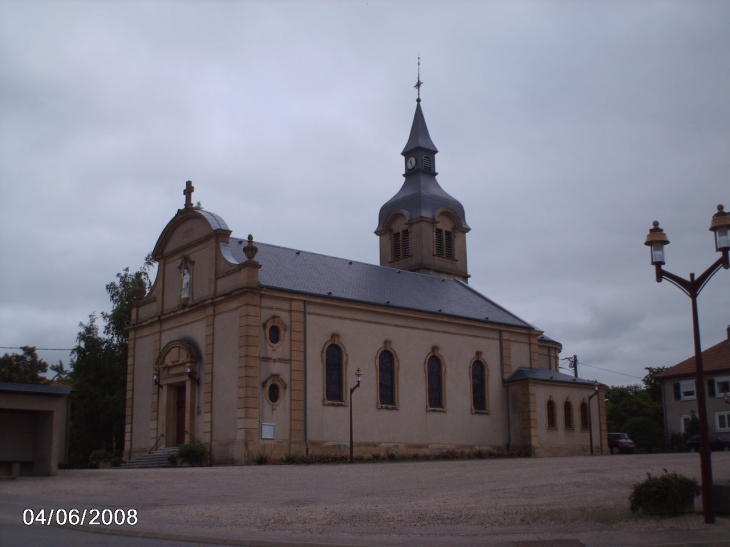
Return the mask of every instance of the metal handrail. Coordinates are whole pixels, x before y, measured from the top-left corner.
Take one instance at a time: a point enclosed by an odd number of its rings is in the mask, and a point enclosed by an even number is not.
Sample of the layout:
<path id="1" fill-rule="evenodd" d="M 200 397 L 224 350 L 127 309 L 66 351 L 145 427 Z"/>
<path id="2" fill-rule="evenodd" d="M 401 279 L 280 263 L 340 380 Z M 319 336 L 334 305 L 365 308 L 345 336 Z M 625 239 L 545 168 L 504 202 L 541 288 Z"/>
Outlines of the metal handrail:
<path id="1" fill-rule="evenodd" d="M 164 437 L 164 433 L 162 433 L 157 439 L 156 443 L 153 446 L 148 453 L 149 454 L 151 454 L 155 449 L 159 443 L 162 437 Z"/>

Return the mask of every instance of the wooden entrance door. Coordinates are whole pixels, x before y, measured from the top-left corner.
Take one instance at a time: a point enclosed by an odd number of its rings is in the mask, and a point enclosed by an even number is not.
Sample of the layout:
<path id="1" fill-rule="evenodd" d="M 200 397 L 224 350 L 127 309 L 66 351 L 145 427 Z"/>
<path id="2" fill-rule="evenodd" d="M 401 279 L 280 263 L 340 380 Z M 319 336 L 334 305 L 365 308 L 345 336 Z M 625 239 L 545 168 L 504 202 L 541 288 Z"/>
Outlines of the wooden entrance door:
<path id="1" fill-rule="evenodd" d="M 186 398 L 186 386 L 179 386 L 175 388 L 175 403 L 176 419 L 175 440 L 177 447 L 185 443 L 185 420 Z"/>

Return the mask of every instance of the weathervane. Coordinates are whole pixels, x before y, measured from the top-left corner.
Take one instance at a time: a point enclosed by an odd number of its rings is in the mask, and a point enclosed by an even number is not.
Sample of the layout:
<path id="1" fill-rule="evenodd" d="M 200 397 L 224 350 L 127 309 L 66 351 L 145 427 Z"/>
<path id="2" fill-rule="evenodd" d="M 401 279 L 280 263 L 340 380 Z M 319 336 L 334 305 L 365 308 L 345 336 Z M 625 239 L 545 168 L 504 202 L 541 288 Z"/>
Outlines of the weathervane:
<path id="1" fill-rule="evenodd" d="M 420 55 L 418 58 L 418 73 L 417 82 L 414 88 L 416 88 L 418 92 L 417 102 L 421 102 L 420 95 L 420 88 L 423 84 L 423 83 L 420 79 Z"/>

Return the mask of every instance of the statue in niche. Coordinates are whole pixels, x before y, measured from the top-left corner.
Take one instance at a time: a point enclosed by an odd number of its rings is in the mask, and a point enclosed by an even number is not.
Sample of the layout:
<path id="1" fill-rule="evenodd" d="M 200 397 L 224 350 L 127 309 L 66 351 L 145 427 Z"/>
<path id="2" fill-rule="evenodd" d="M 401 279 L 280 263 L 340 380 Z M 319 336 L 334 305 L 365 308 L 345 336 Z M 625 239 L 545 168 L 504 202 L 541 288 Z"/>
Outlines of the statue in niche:
<path id="1" fill-rule="evenodd" d="M 186 268 L 183 273 L 182 278 L 182 288 L 181 299 L 190 299 L 190 287 L 191 275 L 190 270 Z"/>

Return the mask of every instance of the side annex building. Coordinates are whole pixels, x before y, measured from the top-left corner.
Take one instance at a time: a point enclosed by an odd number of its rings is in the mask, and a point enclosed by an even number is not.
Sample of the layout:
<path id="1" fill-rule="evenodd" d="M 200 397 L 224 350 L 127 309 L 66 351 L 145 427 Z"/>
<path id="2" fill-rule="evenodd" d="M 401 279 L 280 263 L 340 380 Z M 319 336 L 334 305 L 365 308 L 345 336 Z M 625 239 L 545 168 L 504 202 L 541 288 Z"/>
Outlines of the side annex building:
<path id="1" fill-rule="evenodd" d="M 356 369 L 362 369 L 362 385 L 354 395 L 356 454 L 502 448 L 525 449 L 535 456 L 550 456 L 607 453 L 604 386 L 558 372 L 560 344 L 468 285 L 466 234 L 470 231 L 462 204 L 442 189 L 436 178 L 436 148 L 430 137 L 419 99 L 407 145 L 403 151 L 405 169 L 403 186 L 380 210 L 376 232 L 380 246 L 380 265 L 367 264 L 235 237 L 221 216 L 192 206 L 192 182 L 185 187 L 186 202 L 164 228 L 152 252 L 159 271 L 149 294 L 139 294 L 133 308 L 129 336 L 125 452 L 128 461 L 156 449 L 196 441 L 209 445 L 213 464 L 249 464 L 261 452 L 274 457 L 296 454 L 349 451 L 349 405 Z"/>

